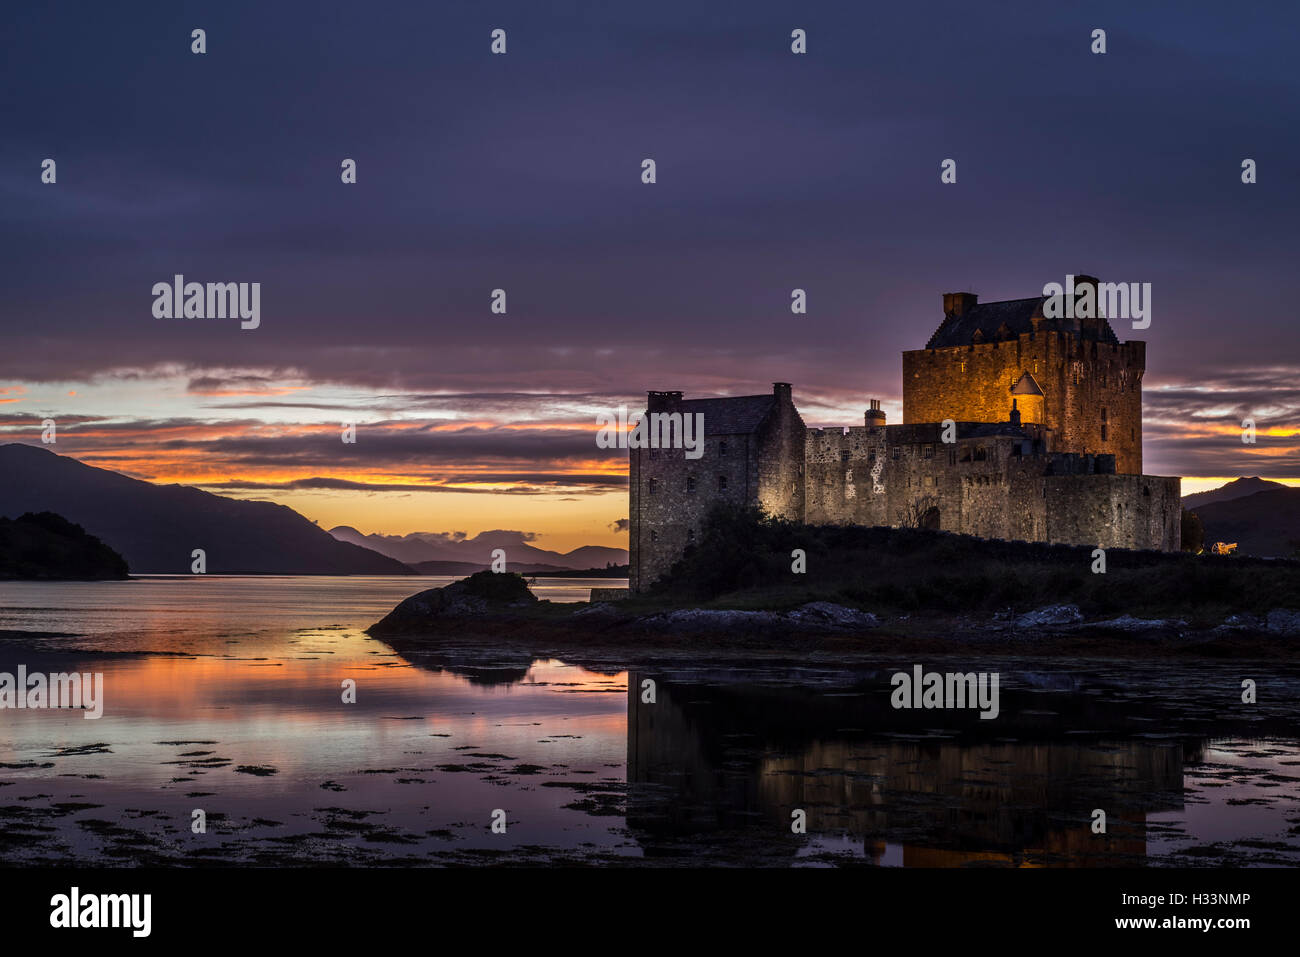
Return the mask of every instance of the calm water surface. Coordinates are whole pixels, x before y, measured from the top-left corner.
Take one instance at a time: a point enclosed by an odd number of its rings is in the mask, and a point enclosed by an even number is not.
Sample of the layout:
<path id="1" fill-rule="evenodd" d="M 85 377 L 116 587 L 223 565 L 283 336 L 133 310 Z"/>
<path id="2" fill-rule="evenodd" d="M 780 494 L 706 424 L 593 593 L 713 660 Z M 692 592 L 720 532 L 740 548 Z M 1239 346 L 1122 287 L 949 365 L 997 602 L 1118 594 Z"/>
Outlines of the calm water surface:
<path id="1" fill-rule="evenodd" d="M 1300 863 L 1300 746 L 1292 730 L 1300 675 L 1274 674 L 1268 691 L 1278 702 L 1243 724 L 1230 692 L 1241 677 L 1220 667 L 1140 668 L 1131 663 L 1005 662 L 1007 721 L 935 727 L 945 719 L 892 712 L 885 702 L 889 670 L 706 663 L 659 672 L 595 671 L 550 658 L 506 664 L 403 656 L 361 632 L 410 594 L 452 579 L 159 577 L 120 583 L 0 583 L 0 671 L 93 671 L 105 674 L 104 718 L 86 721 L 79 710 L 0 710 L 0 848 L 5 862 L 430 864 L 563 862 L 1065 866 Z M 586 600 L 590 588 L 624 584 L 611 580 L 538 579 L 536 594 L 557 601 Z M 1094 807 L 1108 811 L 1107 835 L 1089 828 Z M 807 835 L 790 833 L 793 809 L 806 811 Z M 635 691 L 648 676 L 657 683 L 653 705 Z M 206 813 L 207 833 L 190 830 L 195 808 Z M 356 704 L 342 702 L 342 685 L 355 680 Z M 505 811 L 506 834 L 490 829 L 497 810 Z"/>

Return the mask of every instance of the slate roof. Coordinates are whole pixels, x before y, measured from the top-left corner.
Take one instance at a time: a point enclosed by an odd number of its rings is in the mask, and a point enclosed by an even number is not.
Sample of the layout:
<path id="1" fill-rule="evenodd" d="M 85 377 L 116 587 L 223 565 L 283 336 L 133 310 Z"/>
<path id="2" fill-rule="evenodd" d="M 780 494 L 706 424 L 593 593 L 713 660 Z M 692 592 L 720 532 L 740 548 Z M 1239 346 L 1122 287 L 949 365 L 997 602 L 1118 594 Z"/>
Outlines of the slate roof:
<path id="1" fill-rule="evenodd" d="M 1012 436 L 1022 438 L 1028 438 L 1028 434 L 1023 428 L 1007 423 L 990 423 L 977 425 L 965 431 L 959 429 L 958 438 L 972 438 L 1002 436 Z"/>
<path id="2" fill-rule="evenodd" d="M 1034 377 L 1029 372 L 1025 372 L 1017 382 L 1011 389 L 1011 394 L 1016 395 L 1044 396 L 1044 393 Z"/>
<path id="3" fill-rule="evenodd" d="M 776 397 L 772 394 L 747 396 L 682 400 L 679 410 L 684 413 L 703 413 L 705 435 L 749 434 L 757 432 L 767 417 L 775 409 Z"/>
<path id="4" fill-rule="evenodd" d="M 948 315 L 927 343 L 925 348 L 940 348 L 971 345 L 978 330 L 983 341 L 1002 340 L 1033 332 L 1031 319 L 1036 313 L 1040 314 L 1045 297 L 1037 296 L 1029 298 L 976 304 L 960 315 Z M 1118 339 L 1105 321 L 1101 341 L 1118 344 Z M 1066 328 L 1073 320 L 1046 320 L 1044 329 Z"/>

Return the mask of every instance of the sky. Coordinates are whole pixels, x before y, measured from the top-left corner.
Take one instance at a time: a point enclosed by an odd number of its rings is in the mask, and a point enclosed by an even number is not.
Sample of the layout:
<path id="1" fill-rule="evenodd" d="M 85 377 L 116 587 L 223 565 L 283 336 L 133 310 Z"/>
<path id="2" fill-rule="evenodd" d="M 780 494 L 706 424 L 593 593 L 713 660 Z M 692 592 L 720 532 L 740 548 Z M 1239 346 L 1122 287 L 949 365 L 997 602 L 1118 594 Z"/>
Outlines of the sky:
<path id="1" fill-rule="evenodd" d="M 0 68 L 0 441 L 39 443 L 44 419 L 57 422 L 56 452 L 152 481 L 191 483 L 221 494 L 281 501 L 320 523 L 389 534 L 517 529 L 545 548 L 625 544 L 626 453 L 595 446 L 597 413 L 643 406 L 646 390 L 677 389 L 692 396 L 764 393 L 786 380 L 809 426 L 858 424 L 870 397 L 901 421 L 901 350 L 921 347 L 942 319 L 942 293 L 973 290 L 985 301 L 1032 296 L 1070 272 L 1152 285 L 1151 328 L 1117 334 L 1146 340 L 1145 471 L 1184 476 L 1185 493 L 1251 474 L 1300 484 L 1300 341 L 1292 291 L 1300 249 L 1300 80 L 1292 51 L 1300 10 L 1294 3 L 913 3 L 896 5 L 796 2 L 227 3 L 30 4 L 7 11 Z M 236 319 L 156 319 L 152 287 L 179 274 L 198 282 L 260 282 L 260 326 L 243 330 Z M 807 290 L 807 314 L 791 313 L 791 289 Z M 1240 442 L 1244 417 L 1256 420 L 1257 444 Z M 791 53 L 793 29 L 806 30 L 807 54 Z M 506 290 L 506 314 L 491 312 L 492 289 Z M 1241 183 L 1244 158 L 1256 160 L 1258 182 Z M 193 29 L 206 30 L 206 54 L 191 53 Z M 939 181 L 946 158 L 957 160 L 957 182 Z M 506 54 L 490 53 L 496 28 L 506 30 Z M 341 182 L 343 159 L 356 160 L 356 183 Z M 1106 30 L 1106 54 L 1090 52 L 1096 28 Z M 56 160 L 56 183 L 41 183 L 44 159 Z M 656 161 L 656 183 L 642 183 L 643 159 Z"/>

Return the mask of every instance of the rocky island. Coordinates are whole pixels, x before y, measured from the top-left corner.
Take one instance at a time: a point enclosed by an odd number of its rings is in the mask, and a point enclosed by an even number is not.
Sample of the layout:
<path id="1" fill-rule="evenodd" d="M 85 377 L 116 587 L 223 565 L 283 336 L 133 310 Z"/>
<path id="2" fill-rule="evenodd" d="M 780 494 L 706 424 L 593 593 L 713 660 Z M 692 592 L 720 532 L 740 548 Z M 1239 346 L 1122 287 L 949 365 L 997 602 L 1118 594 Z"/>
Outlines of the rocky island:
<path id="1" fill-rule="evenodd" d="M 122 556 L 81 527 L 52 512 L 29 513 L 14 519 L 0 517 L 0 579 L 49 580 L 117 580 L 129 578 L 128 564 Z"/>
<path id="2" fill-rule="evenodd" d="M 489 647 L 561 655 L 571 661 L 585 652 L 609 661 L 662 661 L 677 655 L 851 659 L 915 653 L 1208 658 L 1295 657 L 1300 646 L 1300 562 L 1110 550 L 1107 571 L 1096 574 L 1090 548 L 995 541 L 922 529 L 861 528 L 798 525 L 745 512 L 715 514 L 701 539 L 654 587 L 617 602 L 555 603 L 535 599 L 521 575 L 484 573 L 409 598 L 368 631 L 402 651 Z M 791 573 L 791 548 L 806 552 L 808 572 Z"/>

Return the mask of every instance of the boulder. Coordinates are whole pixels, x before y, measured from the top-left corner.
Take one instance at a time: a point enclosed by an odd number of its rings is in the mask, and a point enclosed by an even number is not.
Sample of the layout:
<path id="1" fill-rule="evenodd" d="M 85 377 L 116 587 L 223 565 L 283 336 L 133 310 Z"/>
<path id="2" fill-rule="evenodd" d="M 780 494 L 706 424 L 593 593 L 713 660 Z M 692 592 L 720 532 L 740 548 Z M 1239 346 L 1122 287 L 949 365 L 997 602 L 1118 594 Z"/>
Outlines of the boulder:
<path id="1" fill-rule="evenodd" d="M 1287 636 L 1295 636 L 1300 635 L 1300 611 L 1288 609 L 1275 609 L 1268 612 L 1266 619 L 1266 627 L 1269 632 Z"/>
<path id="2" fill-rule="evenodd" d="M 880 620 L 873 614 L 830 602 L 811 602 L 787 613 L 787 619 L 797 624 L 837 629 L 876 628 Z"/>
<path id="3" fill-rule="evenodd" d="M 1060 604 L 1045 607 L 1022 615 L 1015 620 L 1015 626 L 1019 628 L 1029 628 L 1047 626 L 1056 626 L 1080 623 L 1084 617 L 1076 604 Z"/>
<path id="4" fill-rule="evenodd" d="M 529 590 L 525 579 L 518 574 L 483 571 L 443 587 L 425 590 L 404 600 L 379 622 L 367 629 L 368 633 L 378 635 L 428 631 L 441 619 L 471 617 L 511 610 L 524 610 L 536 604 L 538 600 Z"/>

